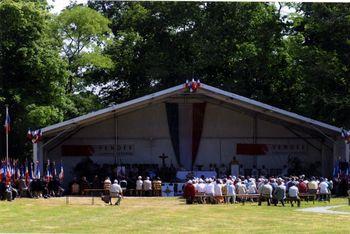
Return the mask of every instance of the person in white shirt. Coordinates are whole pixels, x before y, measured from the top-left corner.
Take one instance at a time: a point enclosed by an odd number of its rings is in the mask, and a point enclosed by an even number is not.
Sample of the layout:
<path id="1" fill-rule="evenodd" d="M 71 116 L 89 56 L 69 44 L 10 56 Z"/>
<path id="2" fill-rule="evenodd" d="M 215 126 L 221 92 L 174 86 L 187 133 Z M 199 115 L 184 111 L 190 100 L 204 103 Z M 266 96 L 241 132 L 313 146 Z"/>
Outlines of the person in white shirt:
<path id="1" fill-rule="evenodd" d="M 215 202 L 217 203 L 221 203 L 223 202 L 222 191 L 222 185 L 220 180 L 218 179 L 217 179 L 214 185 L 214 190 Z"/>
<path id="2" fill-rule="evenodd" d="M 248 184 L 247 189 L 247 193 L 250 194 L 256 194 L 257 192 L 257 188 L 255 182 L 256 181 L 252 178 L 250 178 Z"/>
<path id="3" fill-rule="evenodd" d="M 214 199 L 213 200 L 214 192 L 214 184 L 211 179 L 208 179 L 207 181 L 206 179 L 205 195 L 209 196 L 207 200 L 207 203 L 213 203 Z"/>
<path id="4" fill-rule="evenodd" d="M 318 184 L 314 177 L 313 176 L 307 185 L 308 189 L 308 193 L 312 194 L 316 194 L 317 193 L 318 185 Z"/>
<path id="5" fill-rule="evenodd" d="M 293 183 L 290 187 L 288 191 L 289 198 L 291 203 L 291 206 L 294 206 L 293 202 L 296 201 L 299 208 L 300 206 L 299 190 L 295 183 Z"/>
<path id="6" fill-rule="evenodd" d="M 240 181 L 242 180 L 238 179 L 238 181 L 236 185 L 237 194 L 245 194 L 247 193 L 247 189 L 245 184 Z"/>
<path id="7" fill-rule="evenodd" d="M 205 184 L 203 180 L 201 179 L 200 179 L 197 187 L 199 195 L 200 194 L 204 194 L 205 192 L 206 185 Z"/>
<path id="8" fill-rule="evenodd" d="M 142 178 L 143 177 L 139 176 L 137 181 L 136 182 L 136 194 L 137 196 L 141 196 L 142 195 L 143 183 Z"/>
<path id="9" fill-rule="evenodd" d="M 222 186 L 220 180 L 217 180 L 214 186 L 214 196 L 222 196 L 222 188 L 221 188 Z"/>
<path id="10" fill-rule="evenodd" d="M 143 190 L 146 196 L 150 196 L 152 192 L 152 182 L 151 182 L 149 177 L 145 177 L 147 178 L 143 181 Z"/>
<path id="11" fill-rule="evenodd" d="M 329 193 L 329 187 L 327 182 L 323 179 L 321 179 L 321 181 L 319 185 L 319 189 L 320 199 L 322 201 L 326 199 L 326 197 Z"/>
<path id="12" fill-rule="evenodd" d="M 235 187 L 232 181 L 227 181 L 227 195 L 228 197 L 227 202 L 230 202 L 232 205 L 232 203 L 236 203 L 236 196 Z"/>
<path id="13" fill-rule="evenodd" d="M 272 187 L 268 180 L 266 180 L 268 179 L 264 180 L 264 185 L 260 186 L 258 191 L 260 195 L 259 197 L 258 204 L 260 207 L 262 200 L 266 200 L 269 207 L 271 203 L 271 201 L 273 188 Z"/>
<path id="14" fill-rule="evenodd" d="M 122 189 L 118 183 L 118 180 L 114 180 L 114 182 L 111 186 L 110 189 L 110 193 L 109 202 L 111 206 L 112 204 L 112 198 L 117 198 L 116 203 L 115 201 L 115 205 L 120 205 L 120 203 L 122 196 Z"/>

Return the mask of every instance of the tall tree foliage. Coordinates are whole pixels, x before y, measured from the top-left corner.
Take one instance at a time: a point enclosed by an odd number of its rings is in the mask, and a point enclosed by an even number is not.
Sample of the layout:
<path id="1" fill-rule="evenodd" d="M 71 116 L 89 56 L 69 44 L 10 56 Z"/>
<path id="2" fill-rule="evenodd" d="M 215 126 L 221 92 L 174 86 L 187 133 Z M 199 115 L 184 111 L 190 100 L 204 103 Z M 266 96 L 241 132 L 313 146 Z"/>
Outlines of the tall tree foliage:
<path id="1" fill-rule="evenodd" d="M 108 71 L 104 70 L 97 73 L 102 84 L 110 84 L 103 90 L 108 102 L 120 101 L 178 84 L 192 78 L 200 79 L 207 83 L 250 97 L 269 102 L 278 105 L 284 105 L 285 100 L 275 95 L 288 87 L 288 81 L 284 77 L 283 69 L 287 66 L 283 50 L 282 35 L 284 28 L 277 10 L 274 5 L 259 3 L 167 3 L 154 2 L 152 3 L 91 3 L 90 5 L 102 12 L 112 20 L 112 30 L 115 36 L 113 45 L 107 48 L 106 53 L 110 54 L 115 64 L 115 68 Z"/>
<path id="2" fill-rule="evenodd" d="M 350 127 L 350 121 L 348 117 L 350 114 L 350 99 L 348 95 L 350 90 L 350 73 L 349 69 L 350 59 L 350 39 L 348 30 L 350 27 L 350 6 L 347 4 L 334 4 L 304 3 L 299 5 L 298 10 L 299 14 L 294 17 L 293 34 L 289 37 L 286 45 L 290 59 L 289 64 L 289 76 L 293 76 L 296 82 L 291 88 L 294 92 L 293 99 L 297 101 L 296 111 L 311 117 L 319 119 L 336 125 Z"/>
<path id="3" fill-rule="evenodd" d="M 93 69 L 94 67 L 103 68 L 111 68 L 112 64 L 108 56 L 106 56 L 100 53 L 101 47 L 106 45 L 110 30 L 108 26 L 110 21 L 102 15 L 94 10 L 82 5 L 73 5 L 63 10 L 56 19 L 54 26 L 56 33 L 53 35 L 58 35 L 58 38 L 62 46 L 62 53 L 68 64 L 70 73 L 67 89 L 69 93 L 79 90 L 79 82 L 83 82 L 77 78 L 81 78 L 86 70 Z"/>
<path id="4" fill-rule="evenodd" d="M 28 127 L 42 127 L 63 120 L 65 115 L 65 108 L 68 102 L 65 96 L 65 88 L 67 74 L 66 69 L 66 65 L 59 55 L 59 50 L 57 46 L 49 35 L 49 25 L 50 18 L 42 2 L 20 1 L 15 1 L 5 0 L 0 2 L 0 103 L 2 108 L 1 119 L 4 119 L 4 108 L 5 104 L 9 104 L 10 112 L 12 119 L 13 130 L 10 135 L 10 148 L 11 156 L 19 157 L 23 153 L 26 142 L 25 136 Z M 4 134 L 0 134 L 1 151 L 3 154 L 5 150 L 4 143 Z"/>

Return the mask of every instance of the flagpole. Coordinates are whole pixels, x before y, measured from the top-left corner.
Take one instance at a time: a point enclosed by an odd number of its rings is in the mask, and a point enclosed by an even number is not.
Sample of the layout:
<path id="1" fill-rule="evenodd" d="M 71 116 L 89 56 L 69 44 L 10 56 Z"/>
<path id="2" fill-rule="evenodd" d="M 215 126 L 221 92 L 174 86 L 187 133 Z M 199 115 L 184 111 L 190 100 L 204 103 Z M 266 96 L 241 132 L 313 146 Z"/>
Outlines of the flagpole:
<path id="1" fill-rule="evenodd" d="M 6 159 L 7 165 L 9 164 L 8 153 L 8 126 L 6 126 Z M 8 106 L 6 103 L 6 119 L 8 115 Z M 8 122 L 7 125 L 9 124 Z"/>

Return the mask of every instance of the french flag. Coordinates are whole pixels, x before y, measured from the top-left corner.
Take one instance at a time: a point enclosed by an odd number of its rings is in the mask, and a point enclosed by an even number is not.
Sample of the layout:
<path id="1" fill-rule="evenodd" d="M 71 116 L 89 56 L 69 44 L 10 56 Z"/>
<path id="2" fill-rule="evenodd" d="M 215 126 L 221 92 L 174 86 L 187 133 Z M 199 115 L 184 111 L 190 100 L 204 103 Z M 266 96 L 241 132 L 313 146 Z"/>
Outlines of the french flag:
<path id="1" fill-rule="evenodd" d="M 49 159 L 47 163 L 46 176 L 47 180 L 50 181 L 52 177 L 52 176 L 50 168 L 50 161 Z"/>
<path id="2" fill-rule="evenodd" d="M 61 163 L 59 177 L 59 179 L 62 181 L 64 178 L 64 170 L 62 162 Z"/>
<path id="3" fill-rule="evenodd" d="M 3 179 L 4 177 L 5 179 L 6 168 L 4 164 L 0 169 L 0 183 Z"/>
<path id="4" fill-rule="evenodd" d="M 40 179 L 41 176 L 40 171 L 39 163 L 37 160 L 36 165 L 35 178 Z"/>
<path id="5" fill-rule="evenodd" d="M 10 122 L 10 117 L 7 109 L 6 111 L 6 115 L 4 127 L 5 127 L 5 132 L 8 133 L 11 131 Z"/>
<path id="6" fill-rule="evenodd" d="M 8 166 L 6 172 L 6 184 L 10 184 L 11 182 L 11 178 L 12 174 L 11 176 L 11 170 L 12 170 L 10 166 Z"/>

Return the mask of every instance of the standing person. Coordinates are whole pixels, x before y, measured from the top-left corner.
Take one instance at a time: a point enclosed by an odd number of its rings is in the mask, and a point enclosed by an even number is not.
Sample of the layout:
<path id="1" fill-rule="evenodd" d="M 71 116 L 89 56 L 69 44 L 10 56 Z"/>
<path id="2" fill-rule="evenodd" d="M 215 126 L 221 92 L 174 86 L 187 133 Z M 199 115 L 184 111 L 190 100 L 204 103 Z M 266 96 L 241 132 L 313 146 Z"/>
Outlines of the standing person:
<path id="1" fill-rule="evenodd" d="M 258 171 L 255 164 L 254 166 L 253 164 L 253 168 L 251 172 L 251 177 L 256 178 L 258 177 Z"/>
<path id="2" fill-rule="evenodd" d="M 145 196 L 151 196 L 152 192 L 152 182 L 151 182 L 149 177 L 145 177 L 147 178 L 143 181 L 143 189 L 145 193 Z"/>
<path id="3" fill-rule="evenodd" d="M 141 176 L 138 176 L 138 178 L 136 182 L 136 195 L 138 196 L 142 196 L 143 183 L 142 178 Z"/>
<path id="4" fill-rule="evenodd" d="M 157 177 L 157 179 L 153 181 L 153 190 L 154 196 L 161 196 L 161 189 L 162 183 L 159 177 Z"/>
<path id="5" fill-rule="evenodd" d="M 112 198 L 117 198 L 115 204 L 116 205 L 120 206 L 120 203 L 123 193 L 122 194 L 122 189 L 118 183 L 118 180 L 114 180 L 114 182 L 111 186 L 110 188 L 110 192 L 109 201 L 110 205 L 112 205 Z"/>
<path id="6" fill-rule="evenodd" d="M 105 192 L 106 195 L 108 195 L 111 187 L 111 181 L 109 177 L 106 177 L 103 184 L 103 188 Z"/>
<path id="7" fill-rule="evenodd" d="M 81 180 L 80 186 L 81 192 L 82 195 L 86 195 L 87 193 L 85 190 L 90 188 L 89 182 L 88 182 L 86 177 L 84 175 Z"/>

